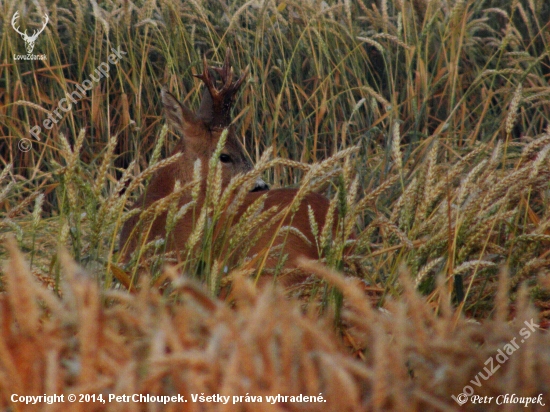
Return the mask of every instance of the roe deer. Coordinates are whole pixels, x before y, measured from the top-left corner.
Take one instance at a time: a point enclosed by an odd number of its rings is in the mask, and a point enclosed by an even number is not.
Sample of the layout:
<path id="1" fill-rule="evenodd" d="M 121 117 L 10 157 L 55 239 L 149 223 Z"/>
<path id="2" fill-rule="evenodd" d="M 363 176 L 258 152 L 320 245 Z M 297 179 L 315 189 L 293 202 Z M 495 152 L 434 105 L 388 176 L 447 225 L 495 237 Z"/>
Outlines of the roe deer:
<path id="1" fill-rule="evenodd" d="M 172 127 L 183 135 L 171 154 L 182 153 L 180 160 L 159 169 L 153 175 L 144 195 L 136 201 L 134 208 L 141 207 L 145 210 L 155 202 L 173 193 L 177 179 L 183 185 L 193 180 L 194 164 L 197 159 L 201 159 L 202 171 L 201 191 L 196 204 L 196 210 L 201 210 L 204 200 L 209 161 L 215 150 L 224 129 L 228 129 L 225 145 L 219 158 L 222 168 L 222 188 L 227 186 L 233 176 L 252 170 L 252 164 L 248 161 L 244 150 L 236 136 L 230 113 L 235 95 L 247 75 L 248 66 L 237 81 L 233 82 L 233 72 L 229 63 L 230 51 L 228 49 L 223 68 L 209 68 L 205 58 L 203 73 L 195 76 L 201 79 L 205 86 L 199 110 L 195 114 L 182 104 L 163 87 L 161 95 L 167 121 Z M 308 204 L 312 209 L 319 228 L 323 228 L 330 203 L 326 197 L 311 192 L 304 197 L 292 219 L 290 214 L 286 214 L 267 231 L 259 236 L 258 242 L 250 248 L 246 257 L 253 257 L 269 245 L 282 247 L 282 253 L 289 255 L 284 264 L 284 270 L 297 268 L 296 257 L 303 256 L 310 259 L 319 259 L 316 242 L 310 226 L 308 215 Z M 246 194 L 232 222 L 236 223 L 250 205 L 265 194 L 264 211 L 276 205 L 279 210 L 292 203 L 299 190 L 290 188 L 270 190 L 264 181 L 258 177 L 252 190 Z M 176 224 L 166 242 L 166 251 L 183 251 L 193 230 L 194 222 L 190 212 L 187 212 Z M 139 230 L 135 229 L 140 217 L 135 215 L 124 223 L 120 239 L 120 249 L 125 260 L 136 250 Z M 146 241 L 166 236 L 167 211 L 154 218 L 148 233 Z M 300 231 L 307 239 L 291 230 L 273 241 L 274 230 L 279 226 L 291 225 Z M 264 268 L 275 268 L 279 259 L 269 256 L 263 260 Z M 296 274 L 280 278 L 284 286 L 289 286 L 297 282 Z M 211 69 L 218 73 L 222 81 L 222 87 L 218 88 L 210 73 Z M 179 207 L 191 201 L 191 195 L 183 195 L 179 200 Z"/>

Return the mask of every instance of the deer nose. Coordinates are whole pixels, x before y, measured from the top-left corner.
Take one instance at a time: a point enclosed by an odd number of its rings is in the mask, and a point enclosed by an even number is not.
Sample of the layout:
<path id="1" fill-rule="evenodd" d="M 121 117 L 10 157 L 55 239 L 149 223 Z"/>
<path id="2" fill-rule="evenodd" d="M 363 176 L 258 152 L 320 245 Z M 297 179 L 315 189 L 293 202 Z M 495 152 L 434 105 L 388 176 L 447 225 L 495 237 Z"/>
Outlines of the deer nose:
<path id="1" fill-rule="evenodd" d="M 267 190 L 269 190 L 269 187 L 263 179 L 259 178 L 258 178 L 255 183 L 254 187 L 252 188 L 251 192 L 257 192 Z"/>

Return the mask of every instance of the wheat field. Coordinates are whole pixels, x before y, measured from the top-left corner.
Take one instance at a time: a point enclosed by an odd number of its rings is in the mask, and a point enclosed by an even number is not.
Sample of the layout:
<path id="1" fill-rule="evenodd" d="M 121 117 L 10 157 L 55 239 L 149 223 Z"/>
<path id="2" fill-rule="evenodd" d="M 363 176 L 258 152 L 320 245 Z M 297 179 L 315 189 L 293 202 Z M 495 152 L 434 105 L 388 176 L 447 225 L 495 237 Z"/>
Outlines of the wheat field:
<path id="1" fill-rule="evenodd" d="M 8 411 L 102 410 L 139 411 L 201 410 L 437 411 L 548 410 L 550 399 L 550 339 L 547 332 L 550 316 L 550 191 L 550 4 L 543 0 L 254 0 L 34 1 L 2 0 L 0 4 L 0 409 Z M 184 258 L 166 252 L 164 238 L 143 244 L 132 260 L 123 260 L 117 243 L 123 223 L 138 213 L 144 223 L 165 211 L 174 223 L 180 214 L 175 196 L 163 199 L 148 210 L 131 209 L 156 170 L 179 160 L 170 154 L 179 137 L 166 127 L 159 96 L 164 85 L 189 107 L 198 108 L 202 89 L 196 78 L 204 60 L 219 66 L 230 47 L 235 73 L 250 68 L 233 110 L 237 133 L 256 169 L 223 190 L 213 175 L 207 186 L 217 196 L 211 207 L 203 210 Z M 260 175 L 272 188 L 295 187 L 302 196 L 314 191 L 328 197 L 338 231 L 331 233 L 334 221 L 313 229 L 321 261 L 301 261 L 302 270 L 311 275 L 307 284 L 286 291 L 278 285 L 256 288 L 254 271 L 245 259 L 255 229 L 268 226 L 274 216 L 254 209 L 235 229 L 231 245 L 218 245 L 211 235 L 216 217 L 243 183 Z M 42 400 L 27 405 L 25 396 L 63 395 L 63 402 Z M 36 35 L 32 53 L 38 58 L 25 61 L 29 45 L 18 32 Z M 124 399 L 134 394 L 149 396 L 149 403 Z M 178 189 L 192 193 L 200 188 L 192 184 Z M 83 402 L 67 401 L 72 393 Z"/>

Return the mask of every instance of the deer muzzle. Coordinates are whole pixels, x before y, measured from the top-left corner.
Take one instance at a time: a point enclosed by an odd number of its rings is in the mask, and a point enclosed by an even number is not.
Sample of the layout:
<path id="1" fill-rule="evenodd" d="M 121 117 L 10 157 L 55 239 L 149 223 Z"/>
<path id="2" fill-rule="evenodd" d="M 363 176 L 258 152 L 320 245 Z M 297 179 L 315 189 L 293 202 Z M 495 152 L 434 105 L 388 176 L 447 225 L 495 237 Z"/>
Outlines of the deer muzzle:
<path id="1" fill-rule="evenodd" d="M 267 190 L 269 190 L 269 186 L 268 185 L 263 179 L 259 178 L 257 178 L 257 179 L 254 186 L 251 191 L 252 192 L 257 192 Z"/>

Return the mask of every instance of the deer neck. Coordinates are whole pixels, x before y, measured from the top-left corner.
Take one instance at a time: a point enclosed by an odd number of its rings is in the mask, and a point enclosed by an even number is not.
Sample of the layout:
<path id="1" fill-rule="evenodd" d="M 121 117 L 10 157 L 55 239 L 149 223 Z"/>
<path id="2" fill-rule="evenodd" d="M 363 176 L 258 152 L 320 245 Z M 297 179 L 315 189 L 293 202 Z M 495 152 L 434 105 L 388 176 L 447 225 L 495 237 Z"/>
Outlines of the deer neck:
<path id="1" fill-rule="evenodd" d="M 178 161 L 160 168 L 156 173 L 154 173 L 147 188 L 145 206 L 149 206 L 156 201 L 169 195 L 174 191 L 176 181 L 180 181 L 180 186 L 183 186 L 193 181 L 193 167 L 183 167 L 183 165 L 193 165 L 193 159 L 187 158 L 186 152 L 182 146 L 178 144 L 172 153 L 173 155 L 179 152 L 183 153 L 182 158 Z"/>

